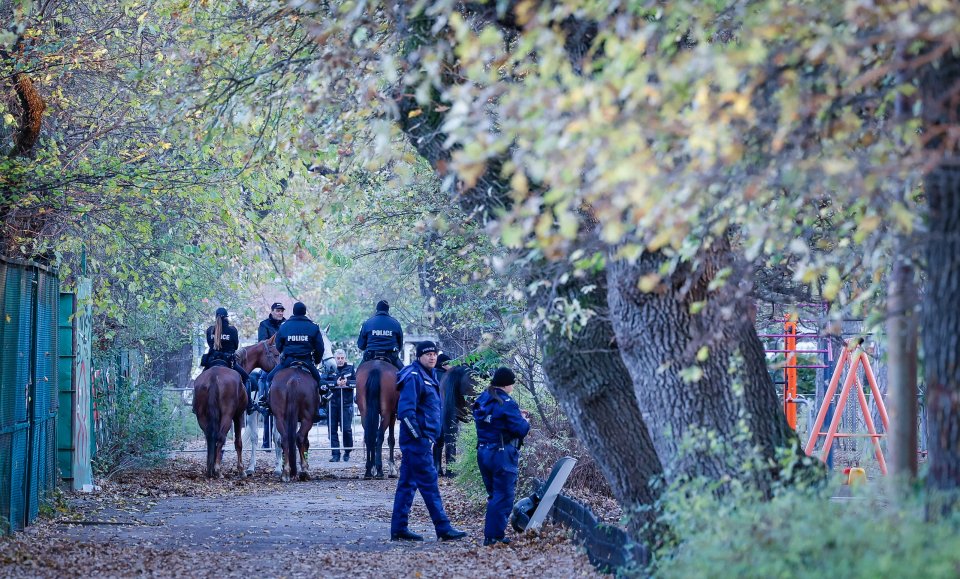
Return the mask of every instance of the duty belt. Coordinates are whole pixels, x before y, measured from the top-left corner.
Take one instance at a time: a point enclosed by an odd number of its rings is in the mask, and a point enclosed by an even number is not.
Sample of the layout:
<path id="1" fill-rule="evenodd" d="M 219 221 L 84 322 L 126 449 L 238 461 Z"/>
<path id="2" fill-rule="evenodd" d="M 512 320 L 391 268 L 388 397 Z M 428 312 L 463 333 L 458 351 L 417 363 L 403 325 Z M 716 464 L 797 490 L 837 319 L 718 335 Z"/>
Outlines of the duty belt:
<path id="1" fill-rule="evenodd" d="M 514 438 L 516 439 L 506 440 L 501 442 L 483 443 L 478 443 L 477 448 L 498 448 L 502 449 L 506 446 L 511 446 L 520 449 L 520 438 Z"/>

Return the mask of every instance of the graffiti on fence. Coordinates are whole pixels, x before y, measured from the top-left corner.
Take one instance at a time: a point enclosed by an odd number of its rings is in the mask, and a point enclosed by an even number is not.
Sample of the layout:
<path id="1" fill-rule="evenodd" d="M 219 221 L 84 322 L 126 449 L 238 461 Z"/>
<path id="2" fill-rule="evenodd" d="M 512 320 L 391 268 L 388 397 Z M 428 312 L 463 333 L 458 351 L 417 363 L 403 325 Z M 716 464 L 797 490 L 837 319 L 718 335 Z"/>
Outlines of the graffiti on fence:
<path id="1" fill-rule="evenodd" d="M 92 447 L 91 442 L 91 416 L 92 398 L 91 377 L 92 343 L 92 315 L 90 303 L 91 291 L 91 279 L 85 278 L 79 281 L 77 294 L 76 339 L 77 343 L 76 364 L 76 399 L 74 427 L 75 450 L 73 468 L 74 477 L 73 484 L 75 490 L 89 489 L 93 482 L 91 462 Z"/>

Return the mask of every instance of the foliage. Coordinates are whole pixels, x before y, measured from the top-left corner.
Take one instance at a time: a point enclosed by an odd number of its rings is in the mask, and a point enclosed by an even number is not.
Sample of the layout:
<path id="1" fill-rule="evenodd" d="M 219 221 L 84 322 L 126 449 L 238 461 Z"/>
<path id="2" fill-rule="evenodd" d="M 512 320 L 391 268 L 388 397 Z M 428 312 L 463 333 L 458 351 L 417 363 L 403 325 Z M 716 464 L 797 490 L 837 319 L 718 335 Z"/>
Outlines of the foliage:
<path id="1" fill-rule="evenodd" d="M 469 424 L 460 429 L 457 442 L 458 454 L 453 468 L 456 475 L 455 482 L 460 487 L 468 501 L 476 505 L 485 505 L 487 496 L 479 468 L 477 456 L 477 433 L 473 424 Z"/>
<path id="2" fill-rule="evenodd" d="M 960 535 L 957 520 L 927 521 L 922 500 L 912 500 L 905 504 L 887 504 L 883 498 L 876 496 L 880 482 L 872 482 L 852 499 L 840 502 L 830 499 L 839 490 L 837 485 L 824 489 L 783 489 L 769 502 L 757 501 L 755 496 L 746 492 L 720 498 L 707 489 L 695 485 L 671 489 L 664 498 L 664 519 L 678 538 L 678 543 L 667 545 L 657 563 L 656 575 L 663 577 L 821 577 L 841 573 L 854 577 L 904 577 L 921 575 L 927 577 L 955 577 L 960 567 Z"/>
<path id="3" fill-rule="evenodd" d="M 158 464 L 166 459 L 176 435 L 177 425 L 170 421 L 172 406 L 164 399 L 161 387 L 151 380 L 136 382 L 125 376 L 120 375 L 106 387 L 97 389 L 95 401 L 100 419 L 97 425 L 97 450 L 94 456 L 94 469 L 99 475 L 109 477 L 126 470 Z"/>

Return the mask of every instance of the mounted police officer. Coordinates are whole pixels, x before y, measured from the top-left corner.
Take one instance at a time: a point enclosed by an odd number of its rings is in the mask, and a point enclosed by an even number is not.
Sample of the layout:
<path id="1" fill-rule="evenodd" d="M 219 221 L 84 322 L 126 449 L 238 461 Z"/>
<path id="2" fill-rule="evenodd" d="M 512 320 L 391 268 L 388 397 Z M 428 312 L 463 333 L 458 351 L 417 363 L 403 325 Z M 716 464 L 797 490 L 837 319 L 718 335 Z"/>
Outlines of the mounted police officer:
<path id="1" fill-rule="evenodd" d="M 389 302 L 382 300 L 377 303 L 375 315 L 366 320 L 363 324 L 357 342 L 358 348 L 364 352 L 362 362 L 381 357 L 390 361 L 400 370 L 403 366 L 399 359 L 398 353 L 403 347 L 403 332 L 400 324 L 396 319 L 389 315 Z"/>
<path id="2" fill-rule="evenodd" d="M 478 464 L 488 496 L 484 529 L 484 546 L 510 542 L 505 536 L 506 525 L 514 502 L 516 484 L 518 477 L 519 449 L 530 428 L 524 413 L 510 396 L 515 382 L 514 372 L 508 368 L 502 367 L 496 370 L 487 390 L 478 397 L 473 406 L 473 415 L 476 423 L 478 444 L 477 449 Z"/>
<path id="3" fill-rule="evenodd" d="M 322 362 L 324 355 L 324 345 L 319 326 L 309 319 L 306 315 L 306 306 L 301 302 L 296 302 L 293 307 L 293 316 L 282 324 L 276 336 L 275 345 L 281 356 L 280 362 L 266 377 L 264 390 L 260 404 L 265 410 L 268 406 L 270 385 L 275 374 L 282 369 L 291 367 L 298 362 L 311 373 L 323 398 L 328 389 L 323 383 L 315 364 Z"/>
<path id="4" fill-rule="evenodd" d="M 418 489 L 429 512 L 439 540 L 454 540 L 464 538 L 467 534 L 453 527 L 443 508 L 439 490 L 437 472 L 433 466 L 432 447 L 439 435 L 441 406 L 438 380 L 434 369 L 437 359 L 437 347 L 432 341 L 418 343 L 416 351 L 417 360 L 402 369 L 398 376 L 398 388 L 400 392 L 398 415 L 401 423 L 399 443 L 403 458 L 396 490 L 391 523 L 391 540 L 422 541 L 423 537 L 410 531 L 408 527 L 409 512 Z"/>
<path id="5" fill-rule="evenodd" d="M 257 342 L 267 340 L 276 334 L 281 326 L 286 320 L 284 316 L 285 309 L 282 303 L 279 302 L 272 304 L 270 313 L 267 318 L 261 321 L 259 325 Z"/>
<path id="6" fill-rule="evenodd" d="M 257 341 L 261 342 L 269 339 L 277 333 L 280 327 L 286 320 L 284 316 L 285 309 L 282 303 L 277 302 L 272 304 L 270 313 L 267 318 L 261 321 L 258 328 L 258 334 Z M 266 374 L 258 368 L 251 371 L 250 378 L 246 383 L 248 398 L 247 414 L 251 414 L 256 408 L 256 405 L 253 400 L 252 391 L 260 391 L 260 387 Z"/>
<path id="7" fill-rule="evenodd" d="M 328 420 L 331 450 L 331 457 L 330 462 L 339 462 L 341 458 L 340 443 L 338 437 L 338 429 L 342 430 L 344 448 L 353 448 L 352 422 L 354 413 L 353 406 L 356 381 L 356 377 L 353 365 L 347 363 L 345 350 L 339 349 L 333 354 L 336 366 L 325 375 L 325 382 L 332 386 L 332 395 L 329 403 Z M 351 450 L 344 449 L 343 454 L 343 461 L 348 463 Z"/>
<path id="8" fill-rule="evenodd" d="M 249 377 L 236 360 L 235 354 L 239 346 L 238 330 L 230 324 L 227 310 L 220 306 L 216 311 L 215 323 L 206 330 L 206 339 L 209 350 L 201 357 L 201 366 L 205 369 L 218 365 L 222 365 L 237 371 L 245 384 Z"/>

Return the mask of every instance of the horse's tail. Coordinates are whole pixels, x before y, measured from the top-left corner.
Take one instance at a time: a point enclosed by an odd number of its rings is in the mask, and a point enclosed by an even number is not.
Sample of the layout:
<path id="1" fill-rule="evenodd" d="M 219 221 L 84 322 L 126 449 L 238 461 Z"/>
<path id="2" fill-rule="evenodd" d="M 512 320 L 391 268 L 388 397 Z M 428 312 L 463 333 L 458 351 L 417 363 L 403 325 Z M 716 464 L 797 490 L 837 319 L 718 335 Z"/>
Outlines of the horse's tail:
<path id="1" fill-rule="evenodd" d="M 205 431 L 205 435 L 207 446 L 207 474 L 209 478 L 215 476 L 216 453 L 216 447 L 218 442 L 221 417 L 219 401 L 219 380 L 215 373 L 211 378 L 207 391 L 207 426 Z"/>
<path id="2" fill-rule="evenodd" d="M 299 452 L 297 441 L 298 410 L 293 387 L 287 387 L 285 414 L 284 418 L 286 423 L 286 440 L 290 470 L 290 476 L 293 480 L 297 475 L 297 468 Z"/>
<path id="3" fill-rule="evenodd" d="M 368 374 L 366 381 L 365 388 L 366 413 L 363 419 L 364 438 L 368 451 L 373 451 L 377 439 L 381 409 L 380 399 L 381 385 L 381 370 L 378 368 L 372 368 Z"/>

